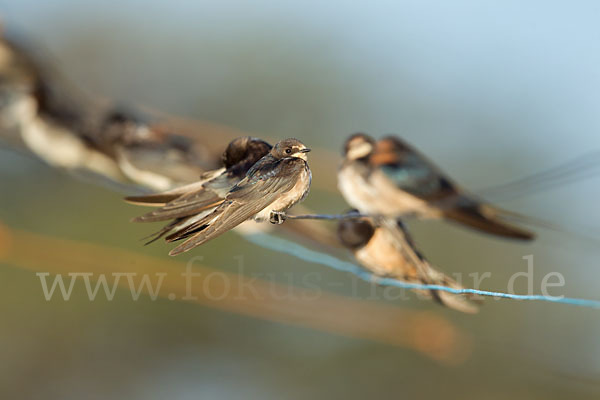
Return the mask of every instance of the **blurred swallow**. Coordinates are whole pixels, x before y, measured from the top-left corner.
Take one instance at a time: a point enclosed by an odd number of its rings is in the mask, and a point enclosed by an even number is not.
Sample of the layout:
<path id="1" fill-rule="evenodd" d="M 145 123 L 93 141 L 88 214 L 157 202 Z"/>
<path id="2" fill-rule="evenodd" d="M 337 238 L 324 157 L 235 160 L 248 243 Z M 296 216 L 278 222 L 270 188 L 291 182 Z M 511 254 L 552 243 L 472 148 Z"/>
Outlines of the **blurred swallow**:
<path id="1" fill-rule="evenodd" d="M 339 222 L 337 231 L 339 239 L 344 246 L 353 252 L 354 256 L 363 267 L 377 276 L 391 278 L 404 282 L 418 284 L 442 285 L 458 289 L 463 289 L 458 283 L 433 267 L 429 263 L 416 248 L 407 230 L 400 221 L 389 219 L 380 219 L 376 222 L 368 217 L 358 219 L 347 219 Z M 473 296 L 452 294 L 448 292 L 432 290 L 428 291 L 420 290 L 414 290 L 420 295 L 432 298 L 441 304 L 459 311 L 470 313 L 476 313 L 478 309 L 474 303 L 468 300 Z"/>
<path id="2" fill-rule="evenodd" d="M 285 139 L 276 144 L 270 152 L 253 165 L 242 180 L 229 190 L 221 204 L 213 211 L 204 217 L 183 229 L 177 231 L 166 237 L 167 241 L 187 240 L 168 254 L 175 255 L 185 252 L 210 240 L 232 229 L 243 222 L 251 218 L 257 221 L 269 220 L 273 223 L 283 223 L 282 213 L 305 198 L 309 191 L 311 180 L 311 172 L 307 163 L 307 154 L 310 150 L 297 139 Z"/>
<path id="3" fill-rule="evenodd" d="M 367 214 L 398 217 L 412 215 L 422 218 L 444 218 L 483 232 L 504 237 L 525 240 L 532 240 L 535 234 L 503 222 L 500 217 L 515 217 L 517 215 L 485 203 L 465 192 L 444 175 L 442 171 L 417 151 L 397 137 L 387 137 L 377 141 L 364 134 L 354 134 L 346 141 L 344 151 L 344 162 L 338 173 L 338 186 L 346 200 L 350 205 Z"/>
<path id="4" fill-rule="evenodd" d="M 158 190 L 165 190 L 184 183 L 192 182 L 203 172 L 218 167 L 218 160 L 202 140 L 180 135 L 142 113 L 129 110 L 89 97 L 72 86 L 46 61 L 47 55 L 36 46 L 6 36 L 0 31 L 0 138 L 9 142 L 12 146 L 30 151 L 51 165 L 67 169 L 83 177 L 104 183 L 99 177 L 106 177 L 115 182 L 128 185 L 133 183 Z"/>
<path id="5" fill-rule="evenodd" d="M 218 167 L 220 160 L 212 154 L 204 144 L 191 138 L 177 134 L 145 114 L 122 107 L 116 107 L 103 114 L 102 119 L 97 128 L 93 130 L 89 140 L 96 147 L 116 161 L 121 171 L 131 180 L 139 184 L 159 190 L 166 190 L 184 183 L 195 181 L 200 174 Z"/>
<path id="6" fill-rule="evenodd" d="M 269 153 L 272 148 L 270 144 L 260 139 L 251 137 L 240 137 L 229 143 L 221 158 L 224 167 L 203 174 L 198 182 L 183 186 L 172 190 L 150 195 L 128 197 L 124 200 L 134 204 L 153 206 L 159 206 L 160 208 L 133 219 L 133 222 L 152 222 L 170 220 L 174 220 L 152 236 L 150 243 L 165 235 L 172 230 L 179 231 L 213 211 L 223 201 L 230 189 L 236 185 L 256 162 Z"/>

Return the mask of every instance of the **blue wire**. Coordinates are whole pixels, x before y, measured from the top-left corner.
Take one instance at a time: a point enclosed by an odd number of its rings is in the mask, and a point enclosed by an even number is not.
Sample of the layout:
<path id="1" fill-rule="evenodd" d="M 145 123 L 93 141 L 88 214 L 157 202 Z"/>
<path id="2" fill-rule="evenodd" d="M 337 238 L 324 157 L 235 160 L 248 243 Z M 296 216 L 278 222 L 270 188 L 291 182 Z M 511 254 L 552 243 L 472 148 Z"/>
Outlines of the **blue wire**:
<path id="1" fill-rule="evenodd" d="M 314 263 L 330 267 L 343 272 L 348 272 L 356 275 L 363 280 L 381 285 L 393 286 L 406 289 L 435 290 L 444 291 L 455 294 L 474 294 L 478 295 L 519 300 L 540 301 L 559 303 L 592 308 L 600 308 L 600 301 L 575 298 L 546 296 L 540 295 L 522 295 L 473 289 L 457 289 L 441 285 L 421 284 L 403 282 L 392 278 L 379 277 L 352 263 L 341 260 L 331 255 L 309 249 L 296 243 L 277 237 L 266 234 L 253 234 L 242 236 L 249 241 L 264 248 L 288 254 L 308 262 Z"/>

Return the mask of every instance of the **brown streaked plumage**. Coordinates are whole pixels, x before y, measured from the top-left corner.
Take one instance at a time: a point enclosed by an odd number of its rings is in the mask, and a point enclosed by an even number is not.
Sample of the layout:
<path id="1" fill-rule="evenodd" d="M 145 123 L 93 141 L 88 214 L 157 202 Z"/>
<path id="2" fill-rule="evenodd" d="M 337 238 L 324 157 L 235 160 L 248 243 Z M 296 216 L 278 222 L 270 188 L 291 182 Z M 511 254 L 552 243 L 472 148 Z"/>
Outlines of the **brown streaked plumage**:
<path id="1" fill-rule="evenodd" d="M 338 186 L 348 203 L 363 213 L 395 217 L 414 215 L 421 218 L 444 218 L 483 232 L 512 239 L 530 240 L 534 238 L 533 233 L 506 223 L 500 218 L 515 215 L 484 202 L 467 193 L 445 176 L 441 170 L 413 148 L 397 137 L 390 136 L 377 141 L 364 134 L 355 134 L 346 141 L 344 152 L 345 159 L 338 173 Z"/>
<path id="2" fill-rule="evenodd" d="M 358 262 L 365 268 L 377 276 L 393 278 L 407 283 L 441 285 L 458 289 L 462 288 L 458 283 L 433 267 L 429 263 L 416 248 L 408 232 L 400 221 L 395 221 L 391 219 L 380 219 L 376 222 L 369 218 L 341 220 L 338 226 L 338 237 L 344 246 L 351 250 Z M 478 309 L 469 296 L 452 294 L 448 292 L 431 290 L 432 291 L 414 290 L 422 295 L 432 297 L 441 304 L 459 311 L 470 313 L 476 313 Z"/>
<path id="3" fill-rule="evenodd" d="M 126 197 L 127 201 L 137 204 L 162 205 L 161 208 L 134 219 L 137 222 L 154 222 L 192 215 L 209 207 L 216 205 L 222 201 L 229 190 L 242 179 L 250 168 L 271 150 L 272 146 L 263 140 L 250 137 L 242 137 L 234 140 L 227 147 L 222 156 L 223 168 L 205 173 L 200 177 L 200 181 L 165 192 L 144 196 L 136 196 Z"/>
<path id="4" fill-rule="evenodd" d="M 184 243 L 172 250 L 169 254 L 176 255 L 189 250 L 206 242 L 230 230 L 248 219 L 253 218 L 258 221 L 269 220 L 273 221 L 278 212 L 282 212 L 304 199 L 310 189 L 311 173 L 307 163 L 306 153 L 311 151 L 297 139 L 285 139 L 276 144 L 267 155 L 262 158 L 247 172 L 246 176 L 227 193 L 223 202 L 212 212 L 181 230 L 166 237 L 167 241 L 173 241 L 187 239 Z"/>
<path id="5" fill-rule="evenodd" d="M 125 198 L 129 202 L 135 204 L 155 206 L 161 207 L 132 220 L 136 222 L 150 222 L 170 220 L 174 220 L 162 229 L 151 236 L 153 241 L 165 235 L 172 230 L 179 231 L 186 228 L 196 220 L 200 219 L 215 209 L 223 200 L 231 188 L 240 181 L 251 167 L 271 150 L 272 146 L 263 140 L 250 137 L 243 137 L 233 140 L 222 154 L 223 168 L 203 174 L 198 182 L 160 193 L 143 196 L 133 196 Z"/>

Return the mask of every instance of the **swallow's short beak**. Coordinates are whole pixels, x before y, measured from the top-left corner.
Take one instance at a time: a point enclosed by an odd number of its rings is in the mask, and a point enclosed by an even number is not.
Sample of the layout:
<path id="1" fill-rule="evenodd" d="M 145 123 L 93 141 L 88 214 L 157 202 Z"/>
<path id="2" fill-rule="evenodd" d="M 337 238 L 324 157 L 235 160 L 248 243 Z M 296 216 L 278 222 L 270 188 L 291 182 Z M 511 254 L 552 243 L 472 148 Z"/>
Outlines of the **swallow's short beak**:
<path id="1" fill-rule="evenodd" d="M 307 153 L 311 151 L 311 150 L 310 148 L 306 148 L 299 151 L 302 153 Z"/>

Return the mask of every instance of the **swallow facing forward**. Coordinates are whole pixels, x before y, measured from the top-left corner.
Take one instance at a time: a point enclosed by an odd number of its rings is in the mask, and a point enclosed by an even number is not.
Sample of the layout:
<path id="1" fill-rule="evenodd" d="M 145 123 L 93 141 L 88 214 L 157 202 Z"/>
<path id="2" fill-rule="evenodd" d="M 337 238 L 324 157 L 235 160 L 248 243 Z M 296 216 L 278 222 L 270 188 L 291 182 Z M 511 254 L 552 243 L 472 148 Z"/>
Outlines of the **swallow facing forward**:
<path id="1" fill-rule="evenodd" d="M 338 237 L 344 246 L 351 250 L 359 263 L 365 268 L 377 276 L 391 278 L 409 283 L 439 285 L 446 286 L 457 289 L 463 289 L 460 285 L 452 279 L 434 268 L 428 262 L 415 247 L 409 234 L 401 222 L 390 219 L 381 219 L 376 222 L 367 218 L 342 220 L 338 225 Z M 463 312 L 473 313 L 478 311 L 476 305 L 470 301 L 468 296 L 454 294 L 443 291 L 430 291 L 416 290 L 421 296 L 432 297 L 441 304 Z"/>
<path id="2" fill-rule="evenodd" d="M 500 217 L 515 215 L 485 203 L 468 194 L 456 185 L 438 168 L 412 147 L 396 137 L 387 137 L 377 141 L 364 134 L 355 134 L 346 141 L 344 152 L 345 159 L 338 173 L 338 186 L 346 200 L 350 205 L 367 214 L 389 216 L 401 216 L 414 215 L 421 218 L 444 218 L 490 234 L 529 241 L 535 237 L 532 233 L 505 223 Z"/>
<path id="3" fill-rule="evenodd" d="M 167 237 L 168 241 L 187 239 L 184 243 L 172 250 L 169 254 L 176 255 L 189 250 L 206 242 L 230 230 L 248 219 L 253 218 L 257 221 L 269 220 L 274 223 L 282 223 L 282 213 L 305 198 L 309 191 L 311 180 L 311 172 L 307 163 L 307 154 L 310 150 L 297 139 L 285 139 L 276 144 L 270 152 L 253 165 L 242 180 L 229 190 L 224 199 L 215 210 L 181 230 Z"/>
<path id="4" fill-rule="evenodd" d="M 160 193 L 142 196 L 133 196 L 125 198 L 129 202 L 135 204 L 161 207 L 132 220 L 136 222 L 149 222 L 174 220 L 152 236 L 150 243 L 172 231 L 175 232 L 166 239 L 177 237 L 179 232 L 210 213 L 222 202 L 231 188 L 244 178 L 249 169 L 272 149 L 271 145 L 261 139 L 249 137 L 241 137 L 232 141 L 227 147 L 222 156 L 223 167 L 203 174 L 198 182 Z"/>

